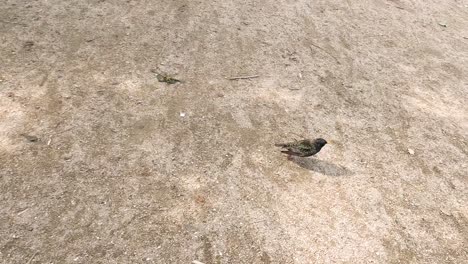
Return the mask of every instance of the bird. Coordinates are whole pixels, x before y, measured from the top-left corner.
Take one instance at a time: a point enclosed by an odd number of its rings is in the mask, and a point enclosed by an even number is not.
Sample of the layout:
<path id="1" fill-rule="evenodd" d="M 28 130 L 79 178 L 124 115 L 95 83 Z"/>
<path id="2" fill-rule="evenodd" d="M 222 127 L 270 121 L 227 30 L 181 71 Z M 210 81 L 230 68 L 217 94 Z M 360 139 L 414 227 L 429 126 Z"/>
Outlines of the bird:
<path id="1" fill-rule="evenodd" d="M 170 84 L 174 84 L 178 82 L 182 82 L 180 80 L 176 79 L 165 74 L 157 74 L 156 76 L 159 82 L 164 82 Z"/>
<path id="2" fill-rule="evenodd" d="M 280 151 L 285 154 L 288 154 L 288 158 L 292 156 L 305 157 L 309 157 L 314 155 L 318 153 L 327 143 L 326 139 L 321 138 L 317 138 L 311 141 L 310 139 L 297 140 L 293 142 L 275 144 L 275 146 L 280 147 L 287 150 Z"/>

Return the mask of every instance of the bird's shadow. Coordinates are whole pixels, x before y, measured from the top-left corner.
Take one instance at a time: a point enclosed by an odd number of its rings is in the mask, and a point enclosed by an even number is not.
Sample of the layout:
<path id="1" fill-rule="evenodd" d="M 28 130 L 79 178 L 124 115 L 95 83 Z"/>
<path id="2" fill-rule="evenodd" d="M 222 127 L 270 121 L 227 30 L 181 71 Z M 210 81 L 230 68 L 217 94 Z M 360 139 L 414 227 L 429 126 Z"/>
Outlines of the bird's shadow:
<path id="1" fill-rule="evenodd" d="M 334 164 L 326 161 L 312 158 L 305 158 L 295 157 L 291 160 L 303 168 L 322 174 L 330 176 L 347 176 L 352 175 L 355 173 L 343 166 Z"/>

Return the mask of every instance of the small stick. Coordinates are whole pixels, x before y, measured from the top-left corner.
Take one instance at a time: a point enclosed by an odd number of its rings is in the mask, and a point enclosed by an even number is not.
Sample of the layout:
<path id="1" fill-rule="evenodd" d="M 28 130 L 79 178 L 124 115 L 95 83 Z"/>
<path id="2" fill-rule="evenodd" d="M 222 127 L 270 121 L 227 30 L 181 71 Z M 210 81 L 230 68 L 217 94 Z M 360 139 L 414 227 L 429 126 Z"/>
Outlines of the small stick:
<path id="1" fill-rule="evenodd" d="M 232 80 L 247 79 L 251 79 L 261 77 L 258 75 L 254 75 L 250 76 L 243 76 L 233 77 L 227 78 L 228 80 Z"/>
<path id="2" fill-rule="evenodd" d="M 339 64 L 341 64 L 339 60 L 333 55 L 329 52 L 323 48 L 313 43 L 311 43 L 311 45 L 324 52 L 331 57 Z"/>
<path id="3" fill-rule="evenodd" d="M 48 79 L 49 75 L 49 74 L 50 73 L 46 72 L 43 77 L 39 85 L 41 87 L 45 84 Z"/>
<path id="4" fill-rule="evenodd" d="M 17 215 L 21 215 L 22 214 L 28 210 L 29 210 L 29 208 L 25 208 L 27 209 L 21 210 L 21 211 L 17 213 Z"/>
<path id="5" fill-rule="evenodd" d="M 195 260 L 191 262 L 193 263 L 191 264 L 205 264 L 199 261 Z"/>
<path id="6" fill-rule="evenodd" d="M 30 264 L 38 253 L 39 252 L 35 252 L 32 256 L 27 263 L 28 264 Z"/>

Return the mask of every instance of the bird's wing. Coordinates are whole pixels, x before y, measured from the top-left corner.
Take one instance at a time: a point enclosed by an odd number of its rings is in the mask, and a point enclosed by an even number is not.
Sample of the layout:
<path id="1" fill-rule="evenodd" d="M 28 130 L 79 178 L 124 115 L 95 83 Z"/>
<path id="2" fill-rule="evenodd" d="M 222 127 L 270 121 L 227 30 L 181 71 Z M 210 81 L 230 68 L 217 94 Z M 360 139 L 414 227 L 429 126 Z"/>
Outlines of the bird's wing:
<path id="1" fill-rule="evenodd" d="M 275 144 L 275 146 L 284 148 L 288 148 L 293 146 L 297 144 L 297 142 L 289 142 L 287 143 L 281 143 Z"/>
<path id="2" fill-rule="evenodd" d="M 313 151 L 314 153 L 314 146 L 310 141 L 306 140 L 302 141 L 298 144 L 292 147 L 288 148 L 288 150 L 289 150 L 296 153 L 300 153 L 300 156 L 304 156 L 302 157 L 309 156 Z"/>
<path id="3" fill-rule="evenodd" d="M 275 144 L 275 146 L 280 147 L 287 148 L 291 148 L 296 147 L 302 145 L 311 145 L 311 144 L 310 140 L 306 139 L 302 140 L 296 140 L 292 142 L 284 143 Z"/>

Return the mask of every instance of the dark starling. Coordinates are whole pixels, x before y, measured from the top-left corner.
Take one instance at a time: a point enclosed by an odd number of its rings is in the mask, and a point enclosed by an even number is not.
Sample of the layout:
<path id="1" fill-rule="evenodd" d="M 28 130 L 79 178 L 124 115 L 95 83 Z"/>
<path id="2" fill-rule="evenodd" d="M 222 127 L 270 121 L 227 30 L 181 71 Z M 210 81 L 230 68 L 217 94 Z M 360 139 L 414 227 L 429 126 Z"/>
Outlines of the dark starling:
<path id="1" fill-rule="evenodd" d="M 321 138 L 317 138 L 312 141 L 308 139 L 292 142 L 289 143 L 275 144 L 275 146 L 280 147 L 285 149 L 287 149 L 280 152 L 293 156 L 306 157 L 312 156 L 318 153 L 322 148 L 324 146 L 327 144 L 327 141 Z"/>
<path id="2" fill-rule="evenodd" d="M 156 76 L 159 82 L 164 82 L 170 84 L 174 84 L 178 82 L 182 82 L 179 80 L 164 74 L 157 74 Z"/>

